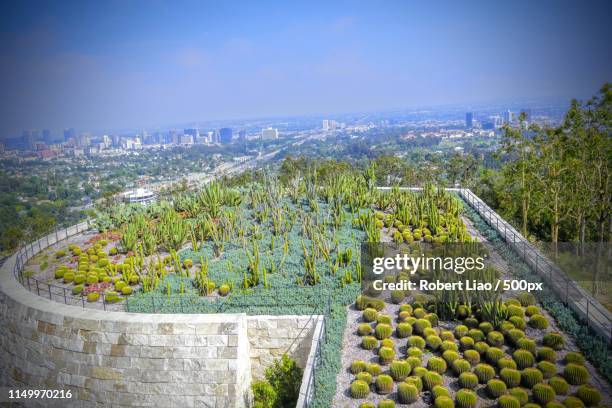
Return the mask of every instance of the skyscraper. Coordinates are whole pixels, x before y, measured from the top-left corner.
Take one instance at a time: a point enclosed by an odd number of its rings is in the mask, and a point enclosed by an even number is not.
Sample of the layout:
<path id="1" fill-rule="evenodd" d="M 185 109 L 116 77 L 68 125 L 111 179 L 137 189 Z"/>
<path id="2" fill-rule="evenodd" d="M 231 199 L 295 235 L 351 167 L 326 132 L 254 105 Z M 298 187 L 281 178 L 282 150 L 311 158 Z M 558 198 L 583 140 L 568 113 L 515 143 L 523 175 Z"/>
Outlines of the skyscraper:
<path id="1" fill-rule="evenodd" d="M 261 134 L 261 139 L 265 140 L 274 139 L 278 139 L 278 129 L 270 127 L 266 129 L 262 129 Z"/>
<path id="2" fill-rule="evenodd" d="M 322 125 L 323 131 L 328 131 L 329 129 L 329 119 L 328 121 L 327 119 L 322 121 Z"/>
<path id="3" fill-rule="evenodd" d="M 42 137 L 43 141 L 47 144 L 51 144 L 52 143 L 52 139 L 50 130 L 48 129 L 43 129 L 42 132 Z"/>
<path id="4" fill-rule="evenodd" d="M 233 130 L 230 128 L 221 128 L 219 132 L 220 134 L 220 143 L 223 144 L 229 144 L 232 142 L 233 134 Z"/>
<path id="5" fill-rule="evenodd" d="M 468 129 L 472 129 L 473 127 L 473 114 L 472 112 L 468 112 L 466 113 L 465 122 L 465 127 Z"/>
<path id="6" fill-rule="evenodd" d="M 246 142 L 246 131 L 244 130 L 240 130 L 238 134 L 238 136 L 239 142 L 243 143 Z"/>
<path id="7" fill-rule="evenodd" d="M 512 118 L 513 116 L 511 111 L 510 110 L 506 110 L 508 111 L 503 112 L 503 120 L 505 124 L 509 124 L 512 122 Z"/>
<path id="8" fill-rule="evenodd" d="M 67 141 L 72 138 L 76 138 L 76 132 L 74 128 L 68 128 L 64 130 L 64 141 Z"/>

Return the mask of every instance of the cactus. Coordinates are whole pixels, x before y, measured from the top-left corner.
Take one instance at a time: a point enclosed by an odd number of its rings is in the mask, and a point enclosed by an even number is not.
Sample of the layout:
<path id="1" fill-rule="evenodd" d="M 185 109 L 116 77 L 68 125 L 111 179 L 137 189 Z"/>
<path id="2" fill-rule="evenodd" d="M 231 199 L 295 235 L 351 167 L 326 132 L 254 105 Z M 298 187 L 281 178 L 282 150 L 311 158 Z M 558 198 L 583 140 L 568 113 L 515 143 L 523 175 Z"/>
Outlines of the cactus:
<path id="1" fill-rule="evenodd" d="M 367 363 L 366 366 L 366 372 L 370 374 L 374 377 L 379 375 L 382 371 L 382 369 L 379 364 L 375 363 Z"/>
<path id="2" fill-rule="evenodd" d="M 426 342 L 422 337 L 418 336 L 410 336 L 408 339 L 407 343 L 409 347 L 416 347 L 422 350 L 424 350 L 426 345 Z"/>
<path id="3" fill-rule="evenodd" d="M 395 350 L 395 344 L 393 340 L 389 338 L 387 338 L 380 341 L 380 347 L 387 347 L 392 349 Z"/>
<path id="4" fill-rule="evenodd" d="M 392 320 L 391 316 L 384 314 L 379 314 L 376 320 L 378 324 L 385 324 L 390 325 L 392 324 Z"/>
<path id="5" fill-rule="evenodd" d="M 382 399 L 378 404 L 378 408 L 395 408 L 395 403 L 393 400 L 387 399 Z"/>
<path id="6" fill-rule="evenodd" d="M 518 329 L 524 330 L 526 326 L 526 322 L 525 322 L 524 318 L 517 316 L 511 316 L 508 320 Z"/>
<path id="7" fill-rule="evenodd" d="M 556 364 L 546 361 L 541 361 L 537 364 L 537 368 L 542 372 L 545 379 L 548 379 L 554 376 L 557 372 L 557 368 Z"/>
<path id="8" fill-rule="evenodd" d="M 528 317 L 530 317 L 536 314 L 541 314 L 540 311 L 540 310 L 537 306 L 533 305 L 526 307 L 525 311 L 525 315 Z"/>
<path id="9" fill-rule="evenodd" d="M 474 342 L 483 341 L 485 337 L 484 333 L 481 330 L 477 329 L 470 329 L 468 332 L 468 336 L 473 339 Z"/>
<path id="10" fill-rule="evenodd" d="M 421 365 L 421 358 L 419 357 L 411 356 L 406 359 L 406 363 L 407 362 L 410 364 L 411 368 L 411 370 L 414 370 L 414 368 L 422 366 Z"/>
<path id="11" fill-rule="evenodd" d="M 387 394 L 392 392 L 393 390 L 393 379 L 391 376 L 384 374 L 380 374 L 382 375 L 377 376 L 375 383 L 376 383 L 376 388 L 378 393 L 381 394 Z"/>
<path id="12" fill-rule="evenodd" d="M 460 374 L 458 379 L 459 383 L 462 388 L 473 389 L 478 385 L 478 378 L 474 373 L 468 372 L 464 372 Z"/>
<path id="13" fill-rule="evenodd" d="M 514 328 L 507 332 L 507 336 L 511 345 L 517 345 L 518 341 L 523 338 L 525 337 L 525 334 L 522 330 Z"/>
<path id="14" fill-rule="evenodd" d="M 535 314 L 530 317 L 528 324 L 533 328 L 542 330 L 547 328 L 549 323 L 547 319 L 543 315 L 537 314 Z"/>
<path id="15" fill-rule="evenodd" d="M 569 364 L 571 363 L 580 365 L 584 365 L 585 363 L 585 359 L 584 355 L 578 352 L 573 352 L 571 351 L 566 354 L 565 361 Z"/>
<path id="16" fill-rule="evenodd" d="M 422 378 L 423 383 L 425 388 L 430 391 L 432 390 L 434 386 L 439 385 L 443 385 L 444 381 L 443 382 L 443 378 L 438 372 L 432 371 L 428 371 Z"/>
<path id="17" fill-rule="evenodd" d="M 546 333 L 543 338 L 543 345 L 551 348 L 555 350 L 560 350 L 564 347 L 565 341 L 563 335 L 557 332 L 549 332 L 551 333 Z"/>
<path id="18" fill-rule="evenodd" d="M 361 373 L 359 372 L 365 371 L 366 366 L 366 362 L 365 362 L 361 360 L 355 360 L 357 361 L 353 361 L 350 368 L 351 373 L 354 374 Z"/>
<path id="19" fill-rule="evenodd" d="M 417 357 L 420 359 L 422 356 L 423 352 L 421 348 L 412 346 L 408 348 L 406 353 L 408 357 Z"/>
<path id="20" fill-rule="evenodd" d="M 452 341 L 456 339 L 455 338 L 454 333 L 448 330 L 442 330 L 440 334 L 440 337 L 443 341 L 444 342 L 448 341 L 449 343 L 456 344 Z"/>
<path id="21" fill-rule="evenodd" d="M 486 359 L 489 363 L 493 365 L 497 365 L 497 363 L 503 356 L 504 358 L 504 352 L 500 349 L 496 347 L 489 347 L 485 353 Z"/>
<path id="22" fill-rule="evenodd" d="M 535 355 L 537 351 L 536 346 L 536 341 L 533 339 L 526 337 L 522 338 L 517 341 L 517 348 L 519 349 L 523 349 L 527 350 L 533 355 Z"/>
<path id="23" fill-rule="evenodd" d="M 586 383 L 589 379 L 589 375 L 588 371 L 584 366 L 572 363 L 570 363 L 565 367 L 563 375 L 569 384 L 574 385 L 581 385 Z"/>
<path id="24" fill-rule="evenodd" d="M 478 398 L 475 392 L 471 390 L 466 389 L 462 389 L 456 392 L 456 398 L 457 408 L 474 408 L 477 406 Z"/>
<path id="25" fill-rule="evenodd" d="M 434 407 L 437 408 L 454 408 L 454 403 L 450 396 L 440 396 L 435 399 L 434 403 Z"/>
<path id="26" fill-rule="evenodd" d="M 455 351 L 450 350 L 446 350 L 442 355 L 447 364 L 452 364 L 452 362 L 460 358 L 459 354 Z"/>
<path id="27" fill-rule="evenodd" d="M 445 360 L 441 358 L 437 357 L 432 357 L 428 360 L 427 367 L 428 369 L 436 372 L 442 374 L 447 370 L 447 364 Z"/>
<path id="28" fill-rule="evenodd" d="M 564 406 L 568 408 L 584 408 L 585 406 L 583 402 L 579 398 L 572 396 L 566 398 L 563 402 Z"/>
<path id="29" fill-rule="evenodd" d="M 417 388 L 418 392 L 421 392 L 423 389 L 423 382 L 421 377 L 419 376 L 414 375 L 409 377 L 403 382 L 413 385 Z"/>
<path id="30" fill-rule="evenodd" d="M 487 349 L 490 347 L 486 342 L 482 341 L 478 342 L 477 341 L 474 345 L 474 350 L 476 350 L 481 356 L 485 354 Z"/>
<path id="31" fill-rule="evenodd" d="M 538 369 L 534 368 L 525 368 L 521 373 L 521 384 L 526 387 L 531 389 L 535 385 L 543 381 L 543 375 Z"/>
<path id="32" fill-rule="evenodd" d="M 357 331 L 357 332 L 359 336 L 363 336 L 371 334 L 372 330 L 372 328 L 369 324 L 365 323 L 361 323 L 363 324 L 359 324 Z"/>
<path id="33" fill-rule="evenodd" d="M 556 358 L 557 358 L 555 350 L 549 347 L 541 347 L 541 348 L 537 350 L 537 359 L 540 361 L 548 361 L 553 363 L 556 362 Z"/>
<path id="34" fill-rule="evenodd" d="M 487 383 L 490 380 L 495 377 L 495 369 L 491 366 L 487 364 L 482 363 L 477 365 L 474 369 L 474 373 L 478 378 L 480 383 L 483 384 Z"/>
<path id="35" fill-rule="evenodd" d="M 356 380 L 360 380 L 366 382 L 367 384 L 371 384 L 373 380 L 373 378 L 371 374 L 365 371 L 363 371 L 356 374 Z"/>
<path id="36" fill-rule="evenodd" d="M 485 335 L 487 335 L 494 330 L 494 326 L 489 322 L 486 322 L 486 321 L 479 324 L 478 327 Z"/>
<path id="37" fill-rule="evenodd" d="M 462 350 L 466 350 L 473 349 L 475 343 L 473 339 L 471 337 L 463 336 L 465 337 L 461 337 L 459 341 L 460 345 L 460 347 Z"/>
<path id="38" fill-rule="evenodd" d="M 524 388 L 516 387 L 514 388 L 509 389 L 508 394 L 514 397 L 519 401 L 521 406 L 522 406 L 528 402 L 529 395 L 527 391 Z"/>
<path id="39" fill-rule="evenodd" d="M 411 325 L 407 323 L 399 323 L 396 330 L 396 334 L 398 338 L 405 338 L 411 336 L 413 330 Z"/>
<path id="40" fill-rule="evenodd" d="M 549 379 L 548 384 L 554 389 L 556 394 L 559 395 L 565 395 L 568 393 L 569 389 L 569 385 L 566 380 L 559 376 L 556 376 Z"/>
<path id="41" fill-rule="evenodd" d="M 400 403 L 405 404 L 409 404 L 413 403 L 417 401 L 419 395 L 419 391 L 414 384 L 404 382 L 399 384 L 398 385 L 398 399 Z"/>
<path id="42" fill-rule="evenodd" d="M 392 349 L 388 347 L 381 347 L 379 351 L 379 359 L 381 364 L 386 365 L 384 364 L 389 364 L 395 357 L 395 351 Z"/>
<path id="43" fill-rule="evenodd" d="M 376 325 L 375 332 L 376 338 L 380 340 L 385 339 L 391 337 L 393 331 L 392 327 L 388 324 L 381 323 Z"/>
<path id="44" fill-rule="evenodd" d="M 419 334 L 423 334 L 424 330 L 427 328 L 431 328 L 431 324 L 429 320 L 422 318 L 424 319 L 419 319 L 415 322 L 413 326 L 414 330 L 415 333 Z"/>
<path id="45" fill-rule="evenodd" d="M 556 396 L 554 389 L 550 386 L 546 384 L 540 383 L 533 386 L 532 390 L 532 394 L 536 402 L 543 405 L 551 401 L 553 401 Z"/>
<path id="46" fill-rule="evenodd" d="M 588 407 L 597 406 L 602 402 L 602 396 L 599 390 L 589 384 L 579 386 L 576 392 L 576 396 Z"/>
<path id="47" fill-rule="evenodd" d="M 519 349 L 514 352 L 512 358 L 516 362 L 519 369 L 523 369 L 526 368 L 531 367 L 535 364 L 535 359 L 533 355 L 530 351 L 523 349 Z"/>
<path id="48" fill-rule="evenodd" d="M 467 326 L 463 325 L 459 325 L 455 327 L 454 333 L 456 338 L 461 338 L 466 336 L 469 330 Z"/>
<path id="49" fill-rule="evenodd" d="M 396 360 L 391 363 L 389 369 L 391 375 L 395 381 L 399 381 L 403 380 L 408 377 L 412 369 L 411 364 L 404 360 Z"/>
<path id="50" fill-rule="evenodd" d="M 439 322 L 439 318 L 437 314 L 433 313 L 429 313 L 423 317 L 430 322 L 431 326 L 432 327 L 433 327 L 437 326 Z"/>
<path id="51" fill-rule="evenodd" d="M 450 397 L 450 394 L 449 389 L 441 385 L 437 385 L 432 388 L 431 392 L 434 400 L 438 398 L 443 396 Z"/>
<path id="52" fill-rule="evenodd" d="M 433 328 L 425 328 L 422 333 L 421 336 L 426 339 L 427 337 L 432 336 L 437 336 L 438 334 L 438 332 Z"/>
<path id="53" fill-rule="evenodd" d="M 362 339 L 362 344 L 361 342 L 362 347 L 366 350 L 372 350 L 377 347 L 378 347 L 378 341 L 375 337 L 371 336 L 364 336 Z"/>
<path id="54" fill-rule="evenodd" d="M 504 338 L 503 334 L 497 331 L 490 331 L 487 335 L 487 343 L 491 346 L 496 347 L 500 347 L 504 345 Z"/>
<path id="55" fill-rule="evenodd" d="M 362 399 L 366 397 L 369 393 L 370 391 L 369 384 L 364 381 L 360 380 L 356 380 L 351 383 L 350 388 L 350 393 L 353 398 L 358 399 Z"/>
<path id="56" fill-rule="evenodd" d="M 90 302 L 94 302 L 100 299 L 100 294 L 96 292 L 92 292 L 87 294 L 87 301 Z"/>
<path id="57" fill-rule="evenodd" d="M 359 405 L 359 408 L 376 408 L 376 405 L 372 402 L 364 402 Z"/>
<path id="58" fill-rule="evenodd" d="M 499 359 L 497 363 L 497 365 L 500 370 L 506 368 L 517 369 L 517 365 L 515 361 L 512 358 L 508 357 L 504 357 L 500 359 Z"/>
<path id="59" fill-rule="evenodd" d="M 475 350 L 466 350 L 464 353 L 464 358 L 473 366 L 479 363 L 480 361 L 480 354 Z"/>
<path id="60" fill-rule="evenodd" d="M 518 370 L 510 368 L 505 368 L 500 371 L 500 377 L 509 388 L 513 388 L 518 386 L 521 381 L 521 374 Z"/>
<path id="61" fill-rule="evenodd" d="M 503 395 L 507 392 L 507 387 L 504 381 L 496 379 L 492 379 L 487 382 L 486 389 L 487 393 L 493 398 L 497 398 Z"/>
<path id="62" fill-rule="evenodd" d="M 429 335 L 431 336 L 427 336 L 426 341 L 427 346 L 430 350 L 434 351 L 439 349 L 442 343 L 442 341 L 439 336 L 433 335 Z"/>
<path id="63" fill-rule="evenodd" d="M 378 311 L 375 309 L 371 308 L 367 308 L 363 311 L 362 318 L 364 322 L 371 322 L 375 321 L 378 317 Z"/>
<path id="64" fill-rule="evenodd" d="M 457 359 L 452 363 L 452 367 L 455 374 L 460 375 L 461 373 L 469 371 L 471 369 L 471 365 L 470 364 L 467 360 L 463 359 Z"/>

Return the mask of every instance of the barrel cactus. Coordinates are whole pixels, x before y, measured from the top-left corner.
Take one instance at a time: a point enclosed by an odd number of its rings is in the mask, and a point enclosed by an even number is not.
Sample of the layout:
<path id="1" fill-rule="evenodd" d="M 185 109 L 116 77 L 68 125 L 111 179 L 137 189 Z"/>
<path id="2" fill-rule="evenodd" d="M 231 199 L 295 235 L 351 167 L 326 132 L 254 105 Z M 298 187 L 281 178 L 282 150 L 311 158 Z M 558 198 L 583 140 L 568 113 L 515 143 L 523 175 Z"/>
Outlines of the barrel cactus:
<path id="1" fill-rule="evenodd" d="M 375 322 L 378 317 L 378 311 L 372 308 L 368 308 L 363 311 L 362 315 L 362 319 L 366 322 Z"/>
<path id="2" fill-rule="evenodd" d="M 376 317 L 376 322 L 379 324 L 384 324 L 391 325 L 392 323 L 392 317 L 386 314 L 379 314 L 377 318 Z"/>
<path id="3" fill-rule="evenodd" d="M 467 326 L 463 325 L 459 325 L 455 327 L 454 333 L 456 338 L 461 338 L 467 335 L 469 329 Z"/>
<path id="4" fill-rule="evenodd" d="M 557 332 L 549 332 L 551 333 L 546 333 L 543 338 L 543 345 L 546 346 L 550 347 L 555 350 L 561 350 L 564 346 L 565 342 L 564 338 L 562 334 Z"/>
<path id="5" fill-rule="evenodd" d="M 504 381 L 496 379 L 492 379 L 487 382 L 486 389 L 487 393 L 493 398 L 497 398 L 503 395 L 507 392 L 507 387 Z"/>
<path id="6" fill-rule="evenodd" d="M 518 340 L 516 345 L 518 349 L 523 349 L 528 350 L 531 354 L 535 355 L 537 352 L 537 348 L 536 350 L 537 345 L 535 340 L 531 338 L 525 337 Z"/>
<path id="7" fill-rule="evenodd" d="M 565 367 L 563 375 L 569 384 L 574 385 L 581 385 L 586 383 L 589 379 L 589 375 L 588 371 L 584 366 L 572 363 L 570 363 Z"/>
<path id="8" fill-rule="evenodd" d="M 554 389 L 556 394 L 559 395 L 565 395 L 568 393 L 569 389 L 569 385 L 565 379 L 559 376 L 555 376 L 551 378 L 550 378 L 548 382 L 549 385 Z"/>
<path id="9" fill-rule="evenodd" d="M 443 340 L 442 345 L 441 343 L 440 349 L 443 351 L 458 351 L 458 347 L 456 343 L 454 341 L 450 340 Z"/>
<path id="10" fill-rule="evenodd" d="M 493 325 L 489 322 L 481 322 L 478 327 L 484 334 L 488 336 L 488 334 L 494 330 L 494 329 Z"/>
<path id="11" fill-rule="evenodd" d="M 508 395 L 502 395 L 498 400 L 498 407 L 501 408 L 520 408 L 520 401 L 516 398 L 514 396 Z"/>
<path id="12" fill-rule="evenodd" d="M 413 403 L 417 401 L 419 395 L 419 391 L 415 385 L 408 383 L 405 382 L 398 384 L 397 390 L 398 394 L 398 399 L 400 403 L 405 404 L 409 404 Z"/>
<path id="13" fill-rule="evenodd" d="M 532 394 L 535 401 L 540 404 L 544 405 L 549 402 L 554 400 L 556 396 L 554 389 L 549 385 L 541 383 L 533 385 L 535 386 L 532 389 Z"/>
<path id="14" fill-rule="evenodd" d="M 381 394 L 388 394 L 392 392 L 393 390 L 393 379 L 391 376 L 384 374 L 380 374 L 376 379 L 376 388 L 378 393 Z"/>
<path id="15" fill-rule="evenodd" d="M 557 372 L 557 365 L 548 361 L 541 361 L 537 364 L 537 368 L 542 372 L 545 379 L 548 379 L 554 376 Z"/>
<path id="16" fill-rule="evenodd" d="M 495 369 L 491 366 L 487 364 L 482 363 L 477 365 L 474 369 L 474 373 L 478 378 L 480 383 L 483 384 L 487 383 L 490 380 L 494 377 L 495 377 Z"/>
<path id="17" fill-rule="evenodd" d="M 463 337 L 461 337 L 459 341 L 460 345 L 460 347 L 462 350 L 466 350 L 473 349 L 475 343 L 473 339 L 471 337 L 465 336 Z"/>
<path id="18" fill-rule="evenodd" d="M 508 394 L 514 397 L 519 401 L 521 406 L 522 406 L 528 402 L 529 395 L 526 389 L 518 387 L 513 388 L 509 389 Z"/>
<path id="19" fill-rule="evenodd" d="M 443 378 L 438 372 L 432 371 L 428 371 L 422 378 L 423 383 L 425 388 L 428 390 L 432 390 L 434 386 L 439 385 L 443 385 Z"/>
<path id="20" fill-rule="evenodd" d="M 557 357 L 556 354 L 555 350 L 549 347 L 544 346 L 537 350 L 537 359 L 540 361 L 548 361 L 553 363 L 555 362 Z"/>
<path id="21" fill-rule="evenodd" d="M 413 330 L 412 325 L 411 325 L 407 323 L 399 323 L 397 326 L 396 333 L 398 338 L 406 338 L 412 335 Z"/>
<path id="22" fill-rule="evenodd" d="M 504 345 L 504 335 L 501 333 L 497 331 L 490 331 L 487 335 L 487 343 L 492 346 L 496 347 L 500 347 Z"/>
<path id="23" fill-rule="evenodd" d="M 350 370 L 352 374 L 356 374 L 360 372 L 365 371 L 366 367 L 366 362 L 361 360 L 356 360 L 351 363 L 351 365 Z"/>
<path id="24" fill-rule="evenodd" d="M 409 376 L 404 382 L 408 384 L 414 385 L 417 389 L 420 393 L 423 389 L 423 382 L 421 377 L 417 376 Z"/>
<path id="25" fill-rule="evenodd" d="M 464 353 L 464 357 L 471 365 L 475 365 L 479 363 L 480 361 L 480 354 L 475 350 L 466 350 Z"/>
<path id="26" fill-rule="evenodd" d="M 478 378 L 474 373 L 468 372 L 464 372 L 460 374 L 458 379 L 459 383 L 462 388 L 473 389 L 478 385 Z"/>
<path id="27" fill-rule="evenodd" d="M 571 363 L 582 365 L 584 365 L 585 361 L 585 359 L 584 355 L 578 352 L 575 352 L 571 351 L 573 352 L 568 352 L 566 355 L 565 360 L 568 364 Z"/>
<path id="28" fill-rule="evenodd" d="M 535 364 L 535 359 L 533 355 L 530 351 L 523 349 L 518 349 L 513 354 L 513 358 L 517 365 L 520 370 L 526 368 L 531 367 Z"/>
<path id="29" fill-rule="evenodd" d="M 446 362 L 448 364 L 452 364 L 452 362 L 460 358 L 459 354 L 455 351 L 449 350 L 443 352 L 442 356 Z"/>
<path id="30" fill-rule="evenodd" d="M 533 328 L 542 330 L 547 328 L 549 323 L 545 316 L 544 316 L 540 314 L 535 314 L 530 317 L 528 324 Z"/>
<path id="31" fill-rule="evenodd" d="M 381 340 L 387 338 L 389 338 L 392 334 L 393 330 L 391 326 L 391 325 L 383 323 L 379 324 L 377 324 L 375 330 L 375 335 L 377 339 Z"/>
<path id="32" fill-rule="evenodd" d="M 350 393 L 352 397 L 356 399 L 360 399 L 364 398 L 368 395 L 370 391 L 369 384 L 364 381 L 360 380 L 356 380 L 351 383 L 350 389 Z"/>
<path id="33" fill-rule="evenodd" d="M 378 347 L 378 341 L 375 337 L 371 336 L 363 336 L 361 346 L 366 350 L 372 350 Z"/>
<path id="34" fill-rule="evenodd" d="M 407 361 L 403 360 L 396 360 L 391 363 L 389 369 L 391 375 L 395 381 L 399 381 L 403 380 L 408 377 L 412 369 L 411 365 Z"/>
<path id="35" fill-rule="evenodd" d="M 519 329 L 514 328 L 510 330 L 509 330 L 506 335 L 507 335 L 509 342 L 513 345 L 517 345 L 517 343 L 520 339 L 525 337 L 525 332 Z"/>
<path id="36" fill-rule="evenodd" d="M 385 400 L 381 400 L 378 404 L 378 408 L 395 408 L 395 401 L 388 399 L 383 399 Z"/>
<path id="37" fill-rule="evenodd" d="M 437 408 L 452 408 L 456 407 L 452 399 L 448 396 L 439 396 L 441 397 L 437 397 L 434 401 L 434 407 Z"/>
<path id="38" fill-rule="evenodd" d="M 460 375 L 461 373 L 469 371 L 471 369 L 471 365 L 467 360 L 463 359 L 458 359 L 454 361 L 453 360 L 452 367 L 455 374 Z"/>
<path id="39" fill-rule="evenodd" d="M 521 384 L 526 387 L 531 389 L 535 385 L 543 381 L 543 375 L 538 369 L 534 368 L 525 368 L 521 373 Z"/>
<path id="40" fill-rule="evenodd" d="M 500 349 L 496 347 L 489 347 L 485 353 L 486 359 L 489 363 L 493 365 L 497 365 L 497 363 L 503 356 L 504 358 L 504 352 Z"/>
<path id="41" fill-rule="evenodd" d="M 416 347 L 422 350 L 424 350 L 426 345 L 426 342 L 422 337 L 414 335 L 409 337 L 407 343 L 409 347 Z"/>
<path id="42" fill-rule="evenodd" d="M 500 372 L 500 377 L 508 387 L 512 388 L 516 387 L 520 384 L 521 380 L 521 374 L 519 370 L 508 368 L 503 368 Z"/>
<path id="43" fill-rule="evenodd" d="M 381 364 L 388 364 L 395 359 L 395 351 L 392 349 L 388 347 L 381 347 L 379 351 L 379 359 Z"/>
<path id="44" fill-rule="evenodd" d="M 374 377 L 379 375 L 382 371 L 382 369 L 380 365 L 376 363 L 367 363 L 366 366 L 366 371 Z"/>
<path id="45" fill-rule="evenodd" d="M 447 365 L 446 361 L 442 358 L 436 357 L 432 357 L 428 360 L 427 367 L 429 370 L 434 371 L 441 374 L 445 372 L 447 369 Z"/>
<path id="46" fill-rule="evenodd" d="M 517 316 L 513 316 L 509 318 L 509 321 L 518 329 L 524 330 L 526 326 L 526 322 L 525 322 L 524 318 Z"/>
<path id="47" fill-rule="evenodd" d="M 371 384 L 373 380 L 373 376 L 369 373 L 367 371 L 363 371 L 358 373 L 357 374 L 355 377 L 356 380 L 360 380 L 366 382 L 367 384 Z"/>
<path id="48" fill-rule="evenodd" d="M 497 363 L 498 368 L 500 369 L 509 368 L 513 369 L 517 369 L 518 367 L 516 363 L 512 358 L 508 357 L 504 357 L 500 359 L 499 359 Z"/>
<path id="49" fill-rule="evenodd" d="M 584 408 L 585 406 L 583 402 L 579 398 L 572 396 L 568 396 L 563 402 L 564 406 L 568 408 Z"/>
<path id="50" fill-rule="evenodd" d="M 591 385 L 587 384 L 579 387 L 576 392 L 576 395 L 587 407 L 598 406 L 602 400 L 602 396 L 599 390 Z"/>
<path id="51" fill-rule="evenodd" d="M 476 408 L 478 400 L 476 393 L 474 391 L 466 389 L 462 389 L 456 392 L 456 404 L 458 408 Z"/>
<path id="52" fill-rule="evenodd" d="M 429 320 L 422 318 L 423 319 L 419 319 L 414 323 L 413 327 L 414 331 L 418 334 L 423 334 L 424 330 L 427 328 L 431 328 L 432 326 Z"/>

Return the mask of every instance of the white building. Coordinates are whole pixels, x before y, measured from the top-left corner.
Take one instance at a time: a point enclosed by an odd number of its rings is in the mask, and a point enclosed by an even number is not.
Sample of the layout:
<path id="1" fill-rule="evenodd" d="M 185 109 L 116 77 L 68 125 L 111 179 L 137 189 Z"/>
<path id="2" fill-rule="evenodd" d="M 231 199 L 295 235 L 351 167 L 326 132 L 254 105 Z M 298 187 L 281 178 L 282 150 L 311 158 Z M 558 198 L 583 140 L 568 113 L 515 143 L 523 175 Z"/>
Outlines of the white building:
<path id="1" fill-rule="evenodd" d="M 322 125 L 323 131 L 328 131 L 329 129 L 329 120 L 326 119 L 322 121 Z"/>
<path id="2" fill-rule="evenodd" d="M 155 194 L 152 192 L 143 188 L 136 188 L 138 189 L 128 191 L 123 194 L 123 198 L 124 202 L 129 203 L 139 203 L 143 205 L 147 205 L 155 201 Z"/>
<path id="3" fill-rule="evenodd" d="M 270 127 L 266 129 L 262 129 L 261 134 L 261 139 L 263 140 L 278 139 L 279 134 L 278 129 Z"/>

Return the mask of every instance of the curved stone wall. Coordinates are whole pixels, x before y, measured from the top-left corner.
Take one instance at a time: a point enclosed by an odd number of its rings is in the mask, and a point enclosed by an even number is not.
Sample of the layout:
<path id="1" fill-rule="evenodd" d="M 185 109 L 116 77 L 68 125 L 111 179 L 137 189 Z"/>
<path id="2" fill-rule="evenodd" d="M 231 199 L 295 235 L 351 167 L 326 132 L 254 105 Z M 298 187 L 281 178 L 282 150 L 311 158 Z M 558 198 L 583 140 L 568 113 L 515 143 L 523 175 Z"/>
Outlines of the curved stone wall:
<path id="1" fill-rule="evenodd" d="M 13 255 L 0 269 L 0 385 L 13 388 L 70 389 L 74 397 L 70 400 L 27 400 L 21 404 L 28 406 L 119 406 L 242 407 L 247 405 L 252 374 L 260 376 L 265 366 L 286 350 L 303 366 L 307 363 L 314 328 L 323 318 L 316 316 L 248 316 L 244 314 L 142 314 L 93 310 L 57 303 L 28 292 L 12 275 L 15 259 Z"/>

